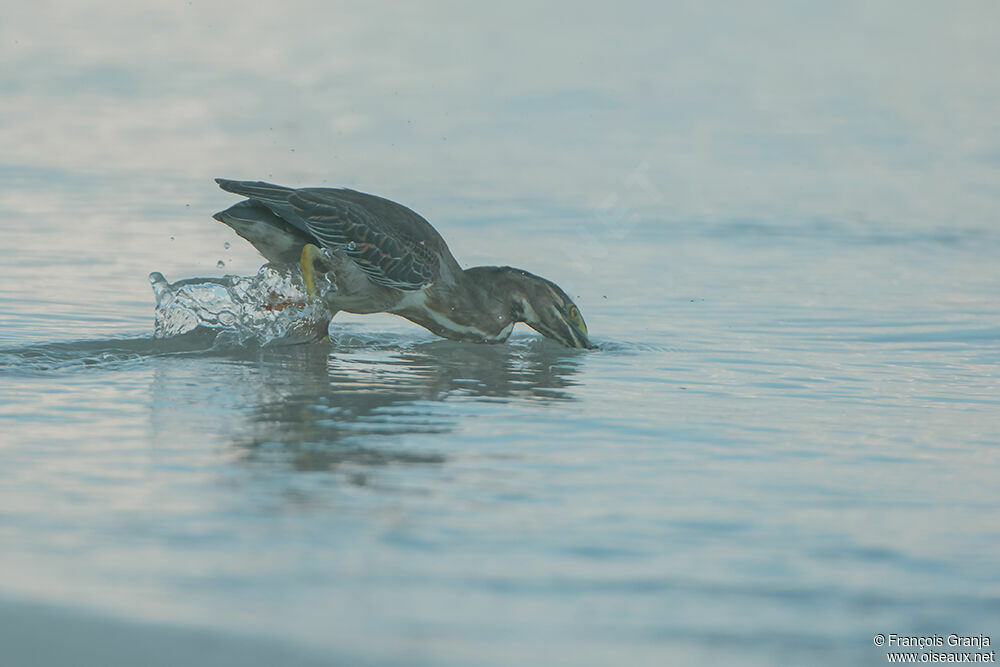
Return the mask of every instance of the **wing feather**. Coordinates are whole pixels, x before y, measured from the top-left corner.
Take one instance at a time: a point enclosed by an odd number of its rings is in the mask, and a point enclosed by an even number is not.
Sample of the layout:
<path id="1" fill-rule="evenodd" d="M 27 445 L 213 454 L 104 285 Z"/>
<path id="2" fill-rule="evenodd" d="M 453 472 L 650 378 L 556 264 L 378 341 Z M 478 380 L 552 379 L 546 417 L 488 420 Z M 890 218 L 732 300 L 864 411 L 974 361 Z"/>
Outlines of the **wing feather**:
<path id="1" fill-rule="evenodd" d="M 404 290 L 417 290 L 434 281 L 433 255 L 425 246 L 406 237 L 401 231 L 386 224 L 359 205 L 338 198 L 326 192 L 298 190 L 288 197 L 288 202 L 313 235 L 325 245 L 342 249 L 377 284 Z"/>
<path id="2" fill-rule="evenodd" d="M 386 199 L 346 189 L 314 188 L 294 189 L 259 181 L 241 181 L 215 179 L 224 190 L 248 197 L 250 201 L 264 206 L 276 216 L 324 247 L 342 250 L 377 284 L 401 290 L 418 290 L 436 281 L 445 267 L 448 272 L 460 271 L 445 242 L 429 223 L 410 209 Z"/>

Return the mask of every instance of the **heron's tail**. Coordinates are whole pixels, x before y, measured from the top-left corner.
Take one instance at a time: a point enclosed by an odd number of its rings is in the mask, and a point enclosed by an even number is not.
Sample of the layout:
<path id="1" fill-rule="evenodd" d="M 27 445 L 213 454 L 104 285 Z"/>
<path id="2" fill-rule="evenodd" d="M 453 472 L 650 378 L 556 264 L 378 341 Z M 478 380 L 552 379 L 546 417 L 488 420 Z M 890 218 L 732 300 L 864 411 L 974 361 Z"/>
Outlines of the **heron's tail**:
<path id="1" fill-rule="evenodd" d="M 304 245 L 313 240 L 291 224 L 279 217 L 266 206 L 251 200 L 245 200 L 213 215 L 215 219 L 227 225 L 248 241 L 269 261 L 287 263 L 298 262 Z"/>

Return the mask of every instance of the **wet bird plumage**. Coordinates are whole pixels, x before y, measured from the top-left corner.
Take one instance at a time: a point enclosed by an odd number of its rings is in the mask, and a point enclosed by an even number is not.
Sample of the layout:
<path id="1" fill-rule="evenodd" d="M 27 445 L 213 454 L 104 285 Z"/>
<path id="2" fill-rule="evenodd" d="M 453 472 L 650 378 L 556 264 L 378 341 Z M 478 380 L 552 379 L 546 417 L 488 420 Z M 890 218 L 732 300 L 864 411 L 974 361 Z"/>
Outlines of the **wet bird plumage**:
<path id="1" fill-rule="evenodd" d="M 522 320 L 543 334 L 571 347 L 589 347 L 586 326 L 571 299 L 553 282 L 513 267 L 474 267 L 463 271 L 438 232 L 421 215 L 393 201 L 348 189 L 320 188 L 295 189 L 262 182 L 215 179 L 223 189 L 248 198 L 214 215 L 255 246 L 269 260 L 275 262 L 301 261 L 307 278 L 315 273 L 331 276 L 333 288 L 323 293 L 331 309 L 357 313 L 390 312 L 406 318 L 445 338 L 478 342 L 501 342 L 507 339 L 515 323 Z"/>

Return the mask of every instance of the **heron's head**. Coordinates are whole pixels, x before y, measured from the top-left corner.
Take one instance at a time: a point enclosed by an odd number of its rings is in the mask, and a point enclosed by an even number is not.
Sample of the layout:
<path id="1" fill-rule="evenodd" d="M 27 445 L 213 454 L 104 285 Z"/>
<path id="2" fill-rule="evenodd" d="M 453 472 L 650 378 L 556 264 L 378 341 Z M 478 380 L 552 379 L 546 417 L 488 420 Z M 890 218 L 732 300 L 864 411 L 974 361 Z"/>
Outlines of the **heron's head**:
<path id="1" fill-rule="evenodd" d="M 578 307 L 558 285 L 546 279 L 522 270 L 505 267 L 515 287 L 511 290 L 513 315 L 515 320 L 523 322 L 545 336 L 572 348 L 591 348 L 587 327 Z"/>

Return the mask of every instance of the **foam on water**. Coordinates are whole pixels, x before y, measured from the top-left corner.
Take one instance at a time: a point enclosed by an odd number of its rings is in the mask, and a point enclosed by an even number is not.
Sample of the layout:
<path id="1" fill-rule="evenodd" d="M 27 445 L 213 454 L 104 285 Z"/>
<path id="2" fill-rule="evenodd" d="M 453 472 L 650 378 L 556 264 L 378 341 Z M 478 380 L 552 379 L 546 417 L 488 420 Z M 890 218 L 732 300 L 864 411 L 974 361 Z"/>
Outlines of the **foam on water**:
<path id="1" fill-rule="evenodd" d="M 324 305 L 322 299 L 312 299 L 308 296 L 298 264 L 270 264 L 263 265 L 255 276 L 228 275 L 221 278 L 191 278 L 169 283 L 160 272 L 152 272 L 149 277 L 156 299 L 154 337 L 162 339 L 182 335 L 200 328 L 218 330 L 234 338 L 235 342 L 265 345 L 305 342 L 324 336 L 333 313 Z"/>

